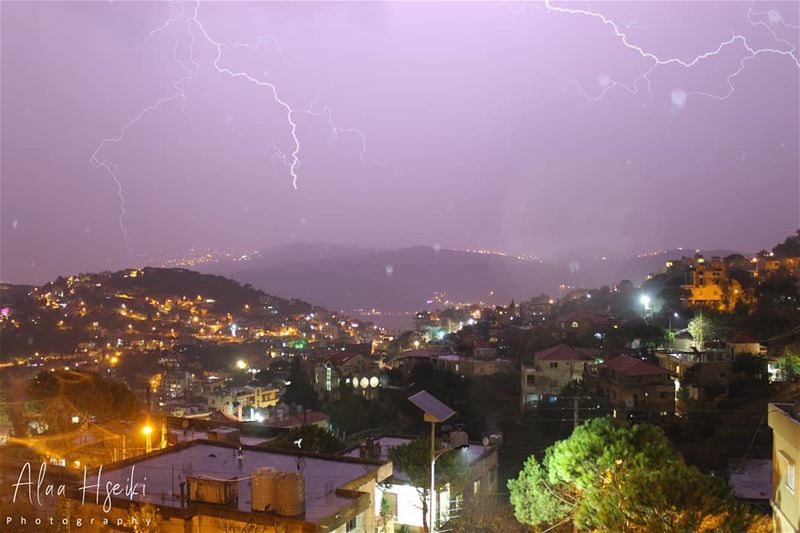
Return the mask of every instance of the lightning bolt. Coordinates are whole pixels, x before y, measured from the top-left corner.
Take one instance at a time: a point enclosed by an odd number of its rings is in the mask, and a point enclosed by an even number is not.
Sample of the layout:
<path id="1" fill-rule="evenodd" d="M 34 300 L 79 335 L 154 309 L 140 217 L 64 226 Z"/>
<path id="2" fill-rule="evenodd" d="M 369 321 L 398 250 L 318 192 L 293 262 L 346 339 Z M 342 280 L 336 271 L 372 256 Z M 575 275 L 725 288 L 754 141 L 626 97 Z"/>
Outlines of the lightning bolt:
<path id="1" fill-rule="evenodd" d="M 292 150 L 288 155 L 273 144 L 273 156 L 282 160 L 289 170 L 293 189 L 298 190 L 301 144 L 295 116 L 300 113 L 326 119 L 335 140 L 342 134 L 354 134 L 361 138 L 360 162 L 366 166 L 380 163 L 366 161 L 366 136 L 362 130 L 337 126 L 333 121 L 331 109 L 326 106 L 320 111 L 314 111 L 315 101 L 305 108 L 295 108 L 281 94 L 276 84 L 241 70 L 234 70 L 222 64 L 224 50 L 232 51 L 242 47 L 258 51 L 266 42 L 273 46 L 282 60 L 289 66 L 294 68 L 286 57 L 276 38 L 269 36 L 259 36 L 255 43 L 223 43 L 212 37 L 200 16 L 200 0 L 196 0 L 190 16 L 186 12 L 186 3 L 182 3 L 181 12 L 150 31 L 140 46 L 148 44 L 153 37 L 168 30 L 173 36 L 173 58 L 186 73 L 173 84 L 173 93 L 161 98 L 145 108 L 123 125 L 116 136 L 101 140 L 90 158 L 92 166 L 105 170 L 116 185 L 119 199 L 119 225 L 126 250 L 132 254 L 128 238 L 128 231 L 125 224 L 126 202 L 123 185 L 116 164 L 102 156 L 103 149 L 110 144 L 119 144 L 124 141 L 128 130 L 138 124 L 147 116 L 167 104 L 179 101 L 183 112 L 188 116 L 187 108 L 188 104 L 184 85 L 199 74 L 201 67 L 194 55 L 195 40 L 199 37 L 205 40 L 216 52 L 212 65 L 216 72 L 232 79 L 242 80 L 267 91 L 273 101 L 285 111 L 286 122 L 292 139 Z M 180 40 L 174 26 L 184 19 L 190 36 L 188 65 L 178 57 Z"/>
<path id="2" fill-rule="evenodd" d="M 338 141 L 341 134 L 357 136 L 360 140 L 361 148 L 359 155 L 359 160 L 363 166 L 375 166 L 386 167 L 386 164 L 376 161 L 369 161 L 366 159 L 367 145 L 367 139 L 366 135 L 361 129 L 350 127 L 343 127 L 339 126 L 334 122 L 332 109 L 326 105 L 320 107 L 319 110 L 315 111 L 315 106 L 319 106 L 320 94 L 318 94 L 316 98 L 312 100 L 307 108 L 301 111 L 306 114 L 312 116 L 327 119 L 329 131 L 329 140 Z"/>
<path id="3" fill-rule="evenodd" d="M 790 24 L 786 23 L 778 12 L 772 11 L 765 13 L 754 12 L 755 0 L 748 9 L 748 22 L 754 27 L 763 27 L 769 31 L 777 43 L 788 47 L 788 49 L 773 47 L 754 47 L 743 34 L 731 34 L 730 38 L 719 43 L 714 49 L 701 53 L 690 59 L 684 59 L 677 57 L 662 57 L 632 42 L 618 23 L 601 13 L 585 9 L 568 7 L 554 6 L 550 0 L 544 0 L 544 9 L 549 12 L 593 18 L 610 28 L 612 34 L 627 48 L 650 62 L 650 67 L 630 84 L 625 84 L 606 77 L 600 84 L 602 88 L 599 96 L 590 97 L 576 81 L 569 82 L 568 86 L 575 86 L 581 96 L 594 101 L 600 100 L 612 89 L 621 88 L 632 94 L 638 94 L 640 84 L 645 81 L 650 98 L 648 105 L 653 99 L 650 76 L 657 68 L 673 65 L 689 69 L 706 60 L 719 55 L 727 48 L 739 43 L 746 53 L 740 58 L 739 67 L 727 76 L 728 90 L 721 94 L 707 92 L 673 93 L 673 105 L 682 106 L 689 94 L 724 100 L 731 96 L 735 90 L 733 81 L 744 69 L 747 62 L 763 54 L 769 54 L 787 57 L 800 69 L 800 63 L 796 51 L 796 46 L 778 37 L 774 30 L 761 20 L 753 19 L 757 15 L 767 15 L 771 21 L 793 28 Z"/>
<path id="4" fill-rule="evenodd" d="M 129 254 L 133 254 L 129 241 L 127 228 L 125 224 L 126 208 L 126 200 L 122 183 L 116 166 L 110 160 L 102 158 L 101 153 L 104 147 L 109 144 L 119 144 L 124 140 L 128 130 L 140 122 L 149 114 L 157 110 L 165 104 L 178 100 L 182 101 L 182 110 L 186 113 L 186 103 L 185 92 L 180 85 L 196 76 L 198 69 L 193 72 L 189 72 L 173 84 L 174 93 L 169 96 L 163 97 L 143 109 L 135 116 L 123 125 L 117 136 L 103 139 L 99 143 L 90 158 L 90 162 L 94 167 L 105 170 L 116 184 L 119 201 L 119 212 L 118 221 L 124 245 Z M 178 59 L 179 38 L 173 26 L 184 14 L 184 6 L 178 16 L 169 19 L 161 26 L 149 32 L 147 37 L 140 46 L 146 45 L 156 34 L 169 30 L 173 37 L 173 60 L 178 63 L 185 69 L 184 63 Z"/>

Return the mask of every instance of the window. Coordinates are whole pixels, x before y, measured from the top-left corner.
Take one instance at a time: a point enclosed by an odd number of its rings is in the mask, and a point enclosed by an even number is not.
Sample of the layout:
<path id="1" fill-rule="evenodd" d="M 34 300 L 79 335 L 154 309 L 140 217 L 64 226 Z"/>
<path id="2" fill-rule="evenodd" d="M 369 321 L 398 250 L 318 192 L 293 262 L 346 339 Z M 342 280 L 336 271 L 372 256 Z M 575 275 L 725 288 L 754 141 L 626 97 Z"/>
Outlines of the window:
<path id="1" fill-rule="evenodd" d="M 537 376 L 530 374 L 529 373 L 526 377 L 526 384 L 529 386 L 531 386 L 535 384 L 535 377 Z"/>
<path id="2" fill-rule="evenodd" d="M 480 484 L 481 486 L 480 480 L 477 480 L 473 482 L 473 495 L 476 496 L 477 496 L 480 491 Z"/>
<path id="3" fill-rule="evenodd" d="M 349 532 L 354 531 L 357 527 L 357 517 L 354 517 L 347 522 L 346 527 L 346 531 Z"/>
<path id="4" fill-rule="evenodd" d="M 795 462 L 789 454 L 781 450 L 778 455 L 779 465 L 779 470 L 785 472 L 785 484 L 787 489 L 793 493 L 795 490 Z"/>
<path id="5" fill-rule="evenodd" d="M 558 367 L 558 363 L 556 362 L 551 362 L 550 364 L 550 368 L 556 368 Z"/>

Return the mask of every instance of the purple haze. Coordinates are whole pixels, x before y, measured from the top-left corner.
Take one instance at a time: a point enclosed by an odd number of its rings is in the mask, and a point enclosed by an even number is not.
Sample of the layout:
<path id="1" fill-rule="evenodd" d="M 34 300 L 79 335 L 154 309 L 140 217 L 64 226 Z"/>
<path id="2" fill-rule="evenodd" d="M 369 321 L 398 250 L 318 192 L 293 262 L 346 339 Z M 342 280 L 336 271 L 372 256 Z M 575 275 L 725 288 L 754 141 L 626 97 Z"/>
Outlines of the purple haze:
<path id="1" fill-rule="evenodd" d="M 799 106 L 798 3 L 595 3 L 593 8 L 618 24 L 630 43 L 659 57 L 688 61 L 707 52 L 712 53 L 689 68 L 673 62 L 652 69 L 654 62 L 628 47 L 600 17 L 549 10 L 541 3 L 201 3 L 110 2 L 2 3 L 2 193 L 0 278 L 5 281 L 41 281 L 63 273 L 116 268 L 190 255 L 192 250 L 244 251 L 295 240 L 391 247 L 419 244 L 458 248 L 484 248 L 549 257 L 583 254 L 615 255 L 681 246 L 755 250 L 773 244 L 798 227 Z M 273 83 L 282 102 L 291 108 L 299 144 L 296 191 L 290 173 L 294 143 L 286 109 L 263 82 Z M 106 168 L 114 168 L 124 193 L 126 241 L 118 221 L 121 206 L 118 187 Z M 161 100 L 126 129 L 120 142 L 114 142 L 128 122 Z M 554 4 L 577 10 L 584 4 Z"/>

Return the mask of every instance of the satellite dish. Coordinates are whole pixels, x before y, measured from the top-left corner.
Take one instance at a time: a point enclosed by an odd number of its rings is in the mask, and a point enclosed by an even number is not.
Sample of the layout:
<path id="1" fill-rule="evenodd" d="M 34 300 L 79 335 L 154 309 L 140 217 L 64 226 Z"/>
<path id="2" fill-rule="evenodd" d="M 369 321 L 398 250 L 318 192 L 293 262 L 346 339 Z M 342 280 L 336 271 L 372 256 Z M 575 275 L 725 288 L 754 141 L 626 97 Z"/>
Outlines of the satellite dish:
<path id="1" fill-rule="evenodd" d="M 369 385 L 373 388 L 377 388 L 379 384 L 379 380 L 378 377 L 372 376 L 369 381 Z"/>

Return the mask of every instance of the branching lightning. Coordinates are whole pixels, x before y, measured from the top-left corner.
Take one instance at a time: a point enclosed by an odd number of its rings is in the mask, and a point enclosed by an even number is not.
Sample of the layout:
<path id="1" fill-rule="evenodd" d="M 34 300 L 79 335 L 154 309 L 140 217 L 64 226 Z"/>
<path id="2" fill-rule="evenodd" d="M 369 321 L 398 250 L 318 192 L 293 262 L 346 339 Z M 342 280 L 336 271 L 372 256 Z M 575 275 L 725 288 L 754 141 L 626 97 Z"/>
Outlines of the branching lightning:
<path id="1" fill-rule="evenodd" d="M 172 102 L 180 101 L 182 112 L 188 116 L 187 109 L 188 104 L 184 84 L 197 76 L 201 70 L 200 62 L 194 58 L 195 38 L 203 38 L 216 52 L 211 64 L 217 73 L 233 79 L 240 79 L 266 90 L 273 102 L 285 111 L 286 123 L 292 139 L 292 149 L 289 155 L 273 144 L 273 156 L 281 159 L 288 168 L 294 190 L 298 190 L 301 142 L 295 117 L 300 113 L 327 119 L 334 140 L 341 134 L 353 134 L 359 136 L 361 143 L 360 161 L 364 165 L 379 164 L 366 161 L 366 136 L 362 130 L 337 126 L 333 121 L 331 109 L 326 105 L 321 111 L 314 111 L 314 101 L 305 108 L 294 108 L 281 93 L 276 84 L 244 71 L 233 70 L 222 64 L 224 50 L 232 51 L 242 47 L 256 51 L 265 43 L 271 43 L 284 63 L 291 66 L 277 40 L 271 36 L 259 36 L 255 43 L 224 43 L 213 38 L 200 17 L 200 0 L 196 0 L 191 14 L 187 14 L 184 3 L 179 14 L 166 20 L 163 24 L 151 30 L 140 46 L 147 45 L 154 36 L 168 30 L 173 36 L 173 59 L 186 73 L 173 84 L 173 93 L 161 98 L 145 108 L 123 125 L 116 136 L 101 140 L 90 158 L 92 165 L 105 171 L 115 183 L 119 199 L 119 225 L 126 250 L 131 253 L 125 221 L 126 213 L 126 200 L 123 186 L 116 164 L 102 156 L 103 149 L 110 144 L 119 144 L 123 142 L 128 131 L 143 120 L 147 115 Z M 190 37 L 188 63 L 179 59 L 180 40 L 175 28 L 184 19 Z"/>
<path id="2" fill-rule="evenodd" d="M 672 92 L 672 102 L 674 107 L 679 108 L 684 105 L 688 96 L 692 94 L 722 100 L 729 98 L 736 91 L 733 81 L 744 69 L 747 62 L 763 54 L 769 54 L 787 57 L 800 69 L 800 62 L 796 50 L 796 46 L 776 34 L 775 30 L 762 20 L 754 18 L 758 16 L 767 16 L 770 24 L 793 28 L 798 28 L 786 22 L 778 11 L 754 12 L 755 0 L 748 10 L 748 23 L 754 27 L 761 27 L 769 31 L 776 43 L 785 47 L 753 47 L 745 35 L 733 34 L 727 39 L 721 42 L 713 49 L 702 53 L 690 59 L 684 59 L 677 57 L 662 57 L 632 42 L 618 23 L 601 13 L 585 9 L 552 5 L 551 0 L 545 0 L 544 9 L 549 12 L 590 17 L 598 20 L 610 28 L 613 35 L 626 47 L 651 63 L 650 67 L 629 85 L 613 80 L 607 76 L 601 76 L 598 80 L 601 90 L 599 96 L 589 96 L 576 81 L 569 82 L 567 86 L 574 86 L 580 95 L 589 100 L 597 101 L 603 98 L 611 89 L 621 88 L 632 94 L 638 94 L 640 83 L 645 82 L 650 97 L 649 104 L 653 99 L 650 76 L 657 68 L 673 65 L 689 69 L 708 59 L 718 56 L 727 48 L 737 44 L 743 48 L 745 53 L 740 60 L 738 68 L 727 76 L 728 90 L 721 94 L 706 92 L 694 92 L 688 93 L 677 89 Z M 625 29 L 633 26 L 627 25 Z"/>

